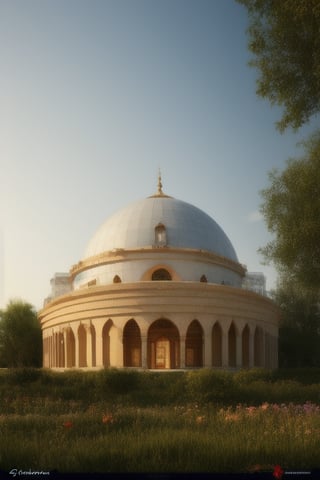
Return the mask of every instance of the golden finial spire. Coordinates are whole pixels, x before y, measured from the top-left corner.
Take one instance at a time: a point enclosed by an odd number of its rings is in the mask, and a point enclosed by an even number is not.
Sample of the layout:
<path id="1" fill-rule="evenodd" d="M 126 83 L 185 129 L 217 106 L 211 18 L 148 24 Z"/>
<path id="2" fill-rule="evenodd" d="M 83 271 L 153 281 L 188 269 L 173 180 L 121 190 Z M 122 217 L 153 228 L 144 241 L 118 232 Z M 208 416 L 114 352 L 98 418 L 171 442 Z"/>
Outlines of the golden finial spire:
<path id="1" fill-rule="evenodd" d="M 163 195 L 162 187 L 163 185 L 162 186 L 161 171 L 159 167 L 158 178 L 158 195 Z"/>
<path id="2" fill-rule="evenodd" d="M 163 186 L 162 183 L 161 171 L 159 167 L 158 176 L 158 188 L 157 193 L 154 194 L 147 198 L 155 198 L 159 197 L 172 198 L 164 193 L 162 189 Z"/>

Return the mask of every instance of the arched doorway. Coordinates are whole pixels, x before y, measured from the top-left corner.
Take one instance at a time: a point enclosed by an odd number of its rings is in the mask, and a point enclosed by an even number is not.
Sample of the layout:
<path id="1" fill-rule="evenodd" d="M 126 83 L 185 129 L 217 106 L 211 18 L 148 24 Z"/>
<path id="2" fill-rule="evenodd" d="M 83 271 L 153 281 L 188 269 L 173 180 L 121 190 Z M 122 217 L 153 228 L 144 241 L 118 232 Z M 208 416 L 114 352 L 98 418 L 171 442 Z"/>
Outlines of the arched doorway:
<path id="1" fill-rule="evenodd" d="M 249 368 L 249 343 L 250 331 L 248 325 L 246 325 L 242 333 L 242 367 L 247 368 Z"/>
<path id="2" fill-rule="evenodd" d="M 212 366 L 217 367 L 221 367 L 222 365 L 222 330 L 220 325 L 219 322 L 216 322 L 213 327 L 212 332 Z"/>
<path id="3" fill-rule="evenodd" d="M 123 347 L 124 363 L 123 361 L 125 367 L 141 367 L 141 340 L 140 329 L 138 325 L 135 320 L 131 319 L 126 324 L 123 331 Z"/>
<path id="4" fill-rule="evenodd" d="M 202 328 L 200 324 L 197 320 L 193 320 L 189 326 L 187 332 L 186 337 L 185 356 L 185 363 L 186 367 L 203 367 L 203 332 Z"/>
<path id="5" fill-rule="evenodd" d="M 170 369 L 179 368 L 180 364 L 180 338 L 178 329 L 170 320 L 164 319 L 159 319 L 150 326 L 148 332 L 148 367 L 152 369 Z"/>

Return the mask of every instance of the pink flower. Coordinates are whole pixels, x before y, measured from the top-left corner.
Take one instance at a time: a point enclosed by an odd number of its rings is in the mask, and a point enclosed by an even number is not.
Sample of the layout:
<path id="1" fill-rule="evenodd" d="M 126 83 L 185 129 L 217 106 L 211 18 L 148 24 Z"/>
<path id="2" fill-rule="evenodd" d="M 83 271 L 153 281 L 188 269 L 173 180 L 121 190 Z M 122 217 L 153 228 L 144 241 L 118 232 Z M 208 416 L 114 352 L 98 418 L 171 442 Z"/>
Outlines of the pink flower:
<path id="1" fill-rule="evenodd" d="M 199 416 L 197 417 L 196 418 L 196 422 L 197 424 L 201 424 L 204 423 L 205 419 L 205 417 L 203 416 Z"/>
<path id="2" fill-rule="evenodd" d="M 255 413 L 256 409 L 256 407 L 252 406 L 248 407 L 246 407 L 246 410 L 249 415 L 253 415 Z"/>
<path id="3" fill-rule="evenodd" d="M 228 413 L 227 415 L 226 413 L 225 420 L 228 421 L 238 421 L 239 419 L 239 414 L 233 413 Z"/>

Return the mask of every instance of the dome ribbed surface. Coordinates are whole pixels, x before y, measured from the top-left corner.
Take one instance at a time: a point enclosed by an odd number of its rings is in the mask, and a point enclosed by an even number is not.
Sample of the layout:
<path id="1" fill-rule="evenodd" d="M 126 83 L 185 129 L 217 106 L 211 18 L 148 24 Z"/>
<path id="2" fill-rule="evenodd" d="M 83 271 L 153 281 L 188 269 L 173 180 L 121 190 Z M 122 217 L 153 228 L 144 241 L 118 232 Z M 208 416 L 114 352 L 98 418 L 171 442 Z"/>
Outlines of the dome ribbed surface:
<path id="1" fill-rule="evenodd" d="M 163 195 L 156 195 L 131 204 L 113 215 L 102 224 L 89 243 L 85 252 L 84 259 L 114 249 L 127 249 L 148 248 L 155 244 L 155 227 L 159 224 L 164 224 L 166 233 L 166 247 L 187 248 L 209 251 L 238 262 L 236 253 L 228 237 L 217 223 L 208 215 L 198 208 L 186 202 Z"/>

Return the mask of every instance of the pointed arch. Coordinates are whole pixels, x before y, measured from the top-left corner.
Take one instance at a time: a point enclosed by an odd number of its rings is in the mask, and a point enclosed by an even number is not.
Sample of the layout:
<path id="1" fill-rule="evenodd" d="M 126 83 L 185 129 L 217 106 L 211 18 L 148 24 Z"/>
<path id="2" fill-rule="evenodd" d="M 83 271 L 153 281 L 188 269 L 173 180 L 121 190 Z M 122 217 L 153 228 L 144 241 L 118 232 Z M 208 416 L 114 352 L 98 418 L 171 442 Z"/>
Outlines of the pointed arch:
<path id="1" fill-rule="evenodd" d="M 115 275 L 113 279 L 113 283 L 121 283 L 122 281 L 119 275 Z"/>
<path id="2" fill-rule="evenodd" d="M 148 368 L 155 369 L 155 368 L 162 369 L 174 369 L 180 367 L 180 339 L 179 330 L 173 322 L 164 318 L 160 318 L 151 324 L 148 330 L 147 342 L 147 346 Z"/>
<path id="3" fill-rule="evenodd" d="M 220 322 L 216 322 L 213 327 L 212 330 L 212 366 L 217 367 L 221 367 L 222 365 L 222 329 L 219 323 Z"/>
<path id="4" fill-rule="evenodd" d="M 205 283 L 209 282 L 208 281 L 206 275 L 203 274 L 200 278 L 200 282 Z"/>
<path id="5" fill-rule="evenodd" d="M 190 324 L 187 330 L 186 336 L 185 355 L 185 363 L 186 367 L 203 367 L 203 330 L 198 320 L 193 320 Z"/>
<path id="6" fill-rule="evenodd" d="M 130 319 L 126 324 L 123 331 L 123 352 L 124 358 L 123 363 L 125 367 L 141 367 L 141 338 L 140 329 L 137 323 L 134 319 Z"/>
<path id="7" fill-rule="evenodd" d="M 232 322 L 229 329 L 228 334 L 228 366 L 231 367 L 236 367 L 236 329 L 234 323 Z"/>
<path id="8" fill-rule="evenodd" d="M 242 332 L 242 367 L 247 368 L 249 368 L 249 352 L 250 334 L 250 330 L 248 325 L 246 324 Z"/>

